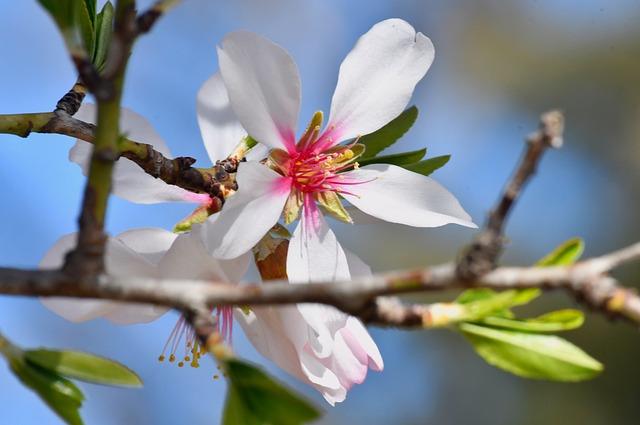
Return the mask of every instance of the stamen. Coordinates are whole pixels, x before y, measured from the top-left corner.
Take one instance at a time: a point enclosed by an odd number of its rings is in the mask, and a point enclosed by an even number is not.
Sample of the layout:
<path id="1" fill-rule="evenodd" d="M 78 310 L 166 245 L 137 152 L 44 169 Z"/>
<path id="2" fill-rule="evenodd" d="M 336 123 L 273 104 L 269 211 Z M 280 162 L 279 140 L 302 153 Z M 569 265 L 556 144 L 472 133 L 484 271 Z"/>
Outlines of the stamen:
<path id="1" fill-rule="evenodd" d="M 177 366 L 181 368 L 186 364 L 198 369 L 201 356 L 206 353 L 206 348 L 200 345 L 193 330 L 181 315 L 164 345 L 161 355 L 157 358 L 161 363 L 166 359 L 168 353 L 168 361 L 172 363 L 176 362 L 177 356 L 176 355 L 184 339 L 184 353 L 181 360 L 177 361 Z M 222 338 L 230 344 L 232 340 L 233 316 L 233 311 L 232 307 L 220 307 L 215 309 L 216 327 Z M 168 348 L 170 350 L 167 354 Z"/>

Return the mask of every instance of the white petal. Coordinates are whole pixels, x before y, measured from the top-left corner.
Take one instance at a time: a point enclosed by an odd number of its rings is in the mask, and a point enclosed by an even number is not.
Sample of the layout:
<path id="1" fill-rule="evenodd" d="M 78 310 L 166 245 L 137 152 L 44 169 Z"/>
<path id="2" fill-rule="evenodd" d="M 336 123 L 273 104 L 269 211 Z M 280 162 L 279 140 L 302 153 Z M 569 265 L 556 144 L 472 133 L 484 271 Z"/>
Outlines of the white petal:
<path id="1" fill-rule="evenodd" d="M 372 164 L 344 174 L 347 179 L 363 183 L 348 186 L 349 194 L 342 194 L 348 201 L 364 212 L 380 219 L 392 222 L 418 227 L 436 227 L 451 223 L 473 228 L 477 227 L 454 196 L 433 179 L 429 178 L 394 165 L 382 164 Z"/>
<path id="2" fill-rule="evenodd" d="M 52 298 L 41 298 L 42 303 L 57 314 L 72 322 L 81 322 L 101 317 L 107 318 L 117 323 L 138 323 L 151 321 L 163 314 L 167 309 L 146 305 L 128 304 L 97 300 L 82 300 L 59 297 Z M 142 255 L 134 251 L 118 239 L 109 239 L 105 259 L 107 272 L 113 276 L 134 277 L 153 277 L 155 273 L 155 266 Z M 76 233 L 62 237 L 46 254 L 38 267 L 43 268 L 50 268 L 59 267 L 63 264 L 65 254 L 75 246 Z M 131 238 L 131 233 L 124 238 Z"/>
<path id="3" fill-rule="evenodd" d="M 159 228 L 144 228 L 140 229 L 135 229 L 126 231 L 116 236 L 115 238 L 134 251 L 141 255 L 153 264 L 157 264 L 169 249 L 174 242 L 178 235 L 172 232 Z"/>
<path id="4" fill-rule="evenodd" d="M 197 230 L 179 236 L 162 259 L 159 266 L 159 274 L 164 277 L 170 278 L 193 279 L 200 279 L 223 283 L 239 283 L 241 279 L 248 269 L 250 257 L 249 253 L 232 260 L 218 260 L 211 257 L 206 250 L 201 237 L 201 232 Z"/>
<path id="5" fill-rule="evenodd" d="M 434 48 L 430 40 L 421 33 L 416 33 L 412 26 L 400 19 L 389 19 L 375 25 L 361 37 L 341 65 L 336 89 L 332 99 L 331 110 L 328 127 L 336 126 L 331 132 L 336 143 L 340 141 L 373 132 L 386 124 L 401 113 L 408 104 L 416 84 L 423 78 L 434 59 Z"/>
<path id="6" fill-rule="evenodd" d="M 212 163 L 227 157 L 247 133 L 238 120 L 231 106 L 225 85 L 220 73 L 216 73 L 203 84 L 197 95 L 197 117 L 205 147 Z"/>
<path id="7" fill-rule="evenodd" d="M 113 173 L 113 185 L 112 192 L 116 195 L 133 202 L 146 204 L 170 201 L 185 201 L 196 202 L 199 198 L 193 194 L 181 188 L 166 183 L 147 174 L 135 163 L 125 158 L 120 158 L 116 163 Z M 121 131 L 131 139 L 140 142 L 150 144 L 158 151 L 167 157 L 171 157 L 168 147 L 146 119 L 140 115 L 126 108 L 122 108 L 120 121 Z M 78 139 L 69 153 L 69 159 L 82 167 L 83 174 L 87 175 L 92 148 L 92 144 Z M 96 106 L 92 104 L 83 104 L 75 117 L 89 123 L 95 123 Z"/>
<path id="8" fill-rule="evenodd" d="M 353 223 L 359 225 L 367 224 L 372 225 L 379 225 L 384 223 L 384 221 L 365 213 L 359 209 L 351 205 L 345 205 L 345 209 L 351 218 Z"/>
<path id="9" fill-rule="evenodd" d="M 267 146 L 260 144 L 257 145 L 250 150 L 246 156 L 247 161 L 259 161 L 267 157 L 269 153 L 269 149 Z"/>
<path id="10" fill-rule="evenodd" d="M 200 203 L 207 199 L 201 195 L 187 191 L 177 186 L 170 185 L 159 179 L 157 179 L 146 173 L 135 163 L 125 158 L 121 158 L 116 163 L 113 173 L 113 185 L 112 192 L 118 196 L 132 202 L 144 204 L 148 204 L 177 201 L 178 202 L 189 202 Z"/>
<path id="11" fill-rule="evenodd" d="M 367 277 L 372 275 L 371 268 L 361 259 L 355 254 L 347 250 L 345 250 L 346 257 L 348 265 L 350 275 L 352 278 L 363 277 Z"/>
<path id="12" fill-rule="evenodd" d="M 354 338 L 352 339 L 346 338 L 347 343 L 352 346 L 354 345 L 352 341 L 356 342 L 366 353 L 369 359 L 369 365 L 373 370 L 380 371 L 384 368 L 384 362 L 377 346 L 360 320 L 350 316 L 348 320 L 346 328 Z"/>
<path id="13" fill-rule="evenodd" d="M 350 277 L 346 254 L 338 242 L 333 232 L 328 226 L 323 216 L 313 200 L 309 201 L 309 195 L 305 200 L 301 219 L 293 234 L 289 245 L 287 259 L 287 275 L 291 283 L 306 283 L 316 281 L 331 281 L 349 279 Z"/>
<path id="14" fill-rule="evenodd" d="M 269 307 L 255 307 L 247 315 L 239 309 L 234 310 L 234 316 L 236 320 L 242 327 L 247 337 L 259 353 L 272 361 L 287 372 L 301 380 L 306 380 L 300 365 L 298 354 L 286 329 L 281 322 L 280 317 L 276 309 Z"/>
<path id="15" fill-rule="evenodd" d="M 295 149 L 295 132 L 301 101 L 300 79 L 297 67 L 293 60 L 284 49 L 265 38 L 251 32 L 237 31 L 226 36 L 218 49 L 219 66 L 233 109 L 242 125 L 253 138 L 272 148 Z"/>
<path id="16" fill-rule="evenodd" d="M 120 125 L 122 133 L 128 137 L 136 141 L 152 145 L 154 149 L 166 156 L 171 156 L 171 152 L 165 142 L 155 130 L 149 121 L 141 115 L 127 108 L 121 108 Z M 97 108 L 95 104 L 83 103 L 79 110 L 73 117 L 89 123 L 95 124 L 96 120 Z"/>
<path id="17" fill-rule="evenodd" d="M 363 362 L 361 357 L 359 356 L 360 352 L 359 347 L 355 347 L 358 349 L 355 353 L 344 339 L 342 332 L 338 332 L 336 335 L 333 355 L 330 360 L 330 368 L 334 371 L 340 382 L 347 390 L 351 388 L 354 383 L 362 383 L 366 376 L 368 369 L 366 354 Z"/>
<path id="18" fill-rule="evenodd" d="M 249 251 L 266 233 L 278 220 L 290 191 L 290 180 L 281 176 L 267 167 L 257 162 L 240 163 L 236 179 L 238 183 L 239 189 L 225 204 L 221 212 L 209 218 L 205 224 L 204 229 L 205 245 L 210 253 L 217 258 L 228 259 L 235 258 Z"/>
<path id="19" fill-rule="evenodd" d="M 302 381 L 312 385 L 325 396 L 329 402 L 342 401 L 346 393 L 334 372 L 324 365 L 307 347 L 306 341 L 299 345 L 300 336 L 304 340 L 308 332 L 307 324 L 294 307 L 286 306 L 284 307 L 254 307 L 248 315 L 236 310 L 235 317 L 256 349 L 264 356 L 271 360 L 284 370 Z"/>

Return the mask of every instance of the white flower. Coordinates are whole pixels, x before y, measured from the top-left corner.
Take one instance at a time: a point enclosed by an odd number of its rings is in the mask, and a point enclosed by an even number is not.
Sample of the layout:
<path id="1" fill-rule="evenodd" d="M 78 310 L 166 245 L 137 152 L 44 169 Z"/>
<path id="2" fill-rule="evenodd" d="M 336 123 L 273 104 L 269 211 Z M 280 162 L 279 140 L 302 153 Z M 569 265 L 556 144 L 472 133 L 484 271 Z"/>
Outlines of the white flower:
<path id="1" fill-rule="evenodd" d="M 321 130 L 322 114 L 315 114 L 310 125 L 297 142 L 295 136 L 301 97 L 299 76 L 295 63 L 285 50 L 264 38 L 250 32 L 236 32 L 226 36 L 218 50 L 220 69 L 231 105 L 242 125 L 253 138 L 272 149 L 268 166 L 254 160 L 240 166 L 236 177 L 240 190 L 225 203 L 222 213 L 210 217 L 206 225 L 208 243 L 215 257 L 233 258 L 251 249 L 284 213 L 285 222 L 291 222 L 301 215 L 301 219 L 292 236 L 287 262 L 287 274 L 292 282 L 327 281 L 349 278 L 346 254 L 325 222 L 319 206 L 340 218 L 350 221 L 349 214 L 342 204 L 340 196 L 366 214 L 388 221 L 419 227 L 433 227 L 454 223 L 469 227 L 476 227 L 454 196 L 432 179 L 393 165 L 377 164 L 359 168 L 354 162 L 361 150 L 353 139 L 381 128 L 404 110 L 416 85 L 425 74 L 433 61 L 434 49 L 429 39 L 402 20 L 392 19 L 378 23 L 360 39 L 341 65 L 327 126 Z"/>
<path id="2" fill-rule="evenodd" d="M 236 309 L 235 317 L 243 328 L 247 336 L 259 352 L 289 373 L 316 388 L 331 405 L 345 400 L 348 391 L 353 385 L 362 383 L 365 379 L 369 368 L 380 372 L 384 366 L 380 352 L 364 326 L 358 319 L 347 315 L 332 307 L 314 304 L 302 304 L 294 306 L 270 307 L 255 307 L 248 313 Z M 348 269 L 353 277 L 370 275 L 370 269 L 355 255 L 347 252 Z"/>
<path id="3" fill-rule="evenodd" d="M 351 386 L 364 380 L 368 369 L 381 370 L 383 365 L 379 351 L 364 327 L 357 319 L 348 316 L 334 308 L 317 305 L 299 305 L 280 307 L 257 307 L 247 313 L 235 308 L 235 316 L 258 351 L 289 373 L 317 389 L 332 404 L 344 400 L 347 391 Z M 178 235 L 161 229 L 142 229 L 129 231 L 109 239 L 105 258 L 107 271 L 112 276 L 157 278 L 198 279 L 227 283 L 238 283 L 247 270 L 249 254 L 233 260 L 217 260 L 210 257 L 202 241 L 198 225 L 193 232 Z M 57 314 L 73 322 L 82 322 L 98 318 L 105 318 L 117 324 L 147 323 L 161 316 L 168 309 L 146 305 L 98 300 L 82 300 L 66 298 L 41 298 L 42 303 Z M 197 367 L 201 353 L 193 332 L 181 317 L 164 345 L 160 360 L 168 359 L 182 367 L 185 363 Z M 76 234 L 63 236 L 48 252 L 40 263 L 40 268 L 56 268 L 62 265 L 66 253 L 75 246 Z M 218 331 L 230 341 L 232 332 L 233 309 L 229 307 L 216 308 Z M 349 254 L 349 269 L 355 276 L 371 272 L 355 255 Z M 184 353 L 177 353 L 183 345 Z"/>
<path id="4" fill-rule="evenodd" d="M 230 106 L 225 87 L 219 74 L 215 74 L 203 84 L 197 95 L 197 117 L 205 147 L 212 164 L 227 157 L 246 134 L 237 120 Z M 211 201 L 208 194 L 194 193 L 152 177 L 131 160 L 121 157 L 116 163 L 113 173 L 113 182 L 112 193 L 134 203 L 148 204 L 177 201 L 207 204 Z M 167 145 L 146 118 L 126 108 L 121 108 L 120 131 L 134 141 L 148 144 L 168 158 L 173 158 Z M 69 159 L 80 165 L 85 175 L 88 173 L 92 144 L 78 139 L 69 153 Z M 97 110 L 95 105 L 84 103 L 74 117 L 89 123 L 95 123 Z M 251 150 L 247 156 L 248 159 L 260 159 L 266 156 L 267 150 L 266 146 L 258 145 Z"/>
<path id="5" fill-rule="evenodd" d="M 247 270 L 250 256 L 248 254 L 233 260 L 216 260 L 207 255 L 198 239 L 187 234 L 179 236 L 174 233 L 161 229 L 150 228 L 132 230 L 108 239 L 105 257 L 106 272 L 114 277 L 166 279 L 176 278 L 185 279 L 200 279 L 226 283 L 238 283 Z M 162 315 L 169 309 L 150 305 L 99 300 L 82 300 L 61 297 L 41 298 L 42 303 L 49 309 L 68 320 L 77 323 L 99 318 L 104 318 L 118 324 L 149 323 Z M 76 234 L 70 234 L 63 237 L 47 252 L 40 264 L 40 268 L 58 268 L 63 264 L 66 253 L 75 247 Z M 183 335 L 190 352 L 197 345 L 192 334 L 180 319 L 170 339 L 174 355 Z M 233 310 L 229 307 L 216 308 L 219 331 L 226 337 L 231 338 L 230 328 Z"/>

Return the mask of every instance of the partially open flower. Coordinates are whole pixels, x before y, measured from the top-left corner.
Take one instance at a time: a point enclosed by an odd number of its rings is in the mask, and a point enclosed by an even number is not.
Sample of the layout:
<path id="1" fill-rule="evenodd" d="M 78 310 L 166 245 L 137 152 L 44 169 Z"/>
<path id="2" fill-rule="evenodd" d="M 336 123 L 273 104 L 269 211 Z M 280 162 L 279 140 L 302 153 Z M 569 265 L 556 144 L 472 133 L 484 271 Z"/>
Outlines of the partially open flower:
<path id="1" fill-rule="evenodd" d="M 162 229 L 136 229 L 121 234 L 108 240 L 105 258 L 107 273 L 115 277 L 163 279 L 194 279 L 209 280 L 213 282 L 232 283 L 239 282 L 248 268 L 249 255 L 229 261 L 212 259 L 205 251 L 198 237 L 192 234 L 177 235 Z M 165 313 L 168 309 L 149 305 L 98 300 L 83 300 L 56 297 L 41 299 L 42 303 L 48 308 L 71 322 L 82 322 L 102 317 L 117 324 L 130 324 L 151 322 Z M 181 317 L 170 335 L 160 357 L 161 361 L 166 358 L 171 362 L 177 361 L 178 366 L 182 366 L 185 362 L 197 367 L 200 352 L 199 345 L 190 327 Z M 54 268 L 62 265 L 65 254 L 75 246 L 76 234 L 71 234 L 61 238 L 47 253 L 40 264 L 40 268 Z M 216 315 L 218 330 L 226 339 L 230 341 L 233 316 L 232 307 L 220 307 L 211 312 Z"/>

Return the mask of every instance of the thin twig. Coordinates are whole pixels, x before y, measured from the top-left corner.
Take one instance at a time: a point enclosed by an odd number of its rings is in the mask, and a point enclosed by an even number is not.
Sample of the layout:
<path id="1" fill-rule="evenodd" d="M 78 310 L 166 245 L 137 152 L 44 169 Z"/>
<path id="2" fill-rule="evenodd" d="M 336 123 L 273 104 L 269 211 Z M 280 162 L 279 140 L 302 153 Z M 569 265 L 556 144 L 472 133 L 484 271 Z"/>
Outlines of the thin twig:
<path id="1" fill-rule="evenodd" d="M 235 175 L 239 161 L 232 157 L 219 161 L 211 167 L 205 168 L 192 167 L 196 159 L 185 157 L 168 158 L 148 144 L 139 142 L 126 138 L 121 138 L 119 156 L 127 158 L 141 167 L 143 171 L 169 184 L 177 186 L 192 192 L 208 194 L 212 199 L 212 212 L 218 211 L 224 202 L 228 189 L 236 190 Z M 32 132 L 39 133 L 51 133 L 64 135 L 80 139 L 90 143 L 95 143 L 96 126 L 77 119 L 71 116 L 62 109 L 55 112 L 24 114 L 0 115 L 0 133 L 6 133 L 26 137 Z"/>
<path id="2" fill-rule="evenodd" d="M 541 116 L 539 130 L 527 138 L 527 148 L 514 174 L 502 194 L 497 204 L 489 215 L 487 223 L 483 231 L 479 233 L 473 242 L 463 254 L 458 264 L 458 274 L 462 279 L 471 280 L 491 270 L 496 267 L 496 262 L 503 248 L 504 242 L 503 236 L 505 223 L 516 201 L 529 179 L 534 175 L 541 157 L 548 147 L 559 148 L 562 144 L 562 138 L 564 127 L 564 117 L 560 111 L 550 111 Z"/>

